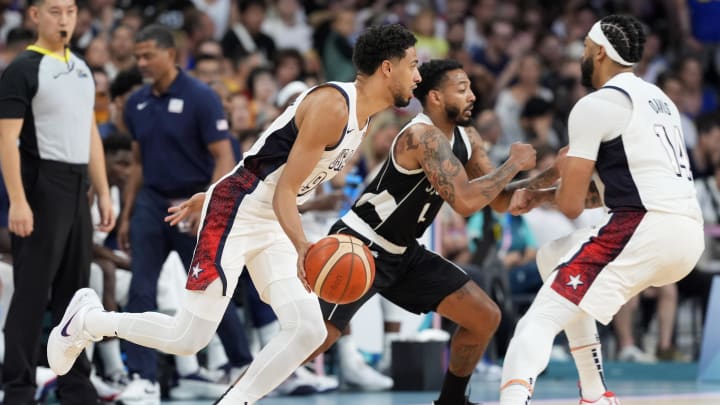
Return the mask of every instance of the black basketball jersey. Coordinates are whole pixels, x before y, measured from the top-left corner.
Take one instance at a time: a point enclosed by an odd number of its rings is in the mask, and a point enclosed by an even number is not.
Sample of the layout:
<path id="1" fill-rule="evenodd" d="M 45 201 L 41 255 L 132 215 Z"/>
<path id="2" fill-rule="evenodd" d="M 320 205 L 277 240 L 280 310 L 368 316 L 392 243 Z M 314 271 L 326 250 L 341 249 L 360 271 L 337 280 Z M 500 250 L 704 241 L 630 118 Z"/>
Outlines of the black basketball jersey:
<path id="1" fill-rule="evenodd" d="M 389 252 L 398 254 L 420 237 L 435 218 L 444 201 L 434 189 L 427 178 L 423 169 L 407 170 L 397 164 L 393 151 L 398 138 L 396 137 L 390 150 L 390 154 L 380 170 L 357 200 L 350 211 L 343 216 L 342 221 L 350 227 Z M 471 149 L 468 137 L 463 128 L 456 127 L 451 142 L 452 151 L 464 166 L 471 157 Z M 433 125 L 429 117 L 423 114 L 419 114 L 399 132 L 401 133 L 411 125 L 420 123 Z"/>

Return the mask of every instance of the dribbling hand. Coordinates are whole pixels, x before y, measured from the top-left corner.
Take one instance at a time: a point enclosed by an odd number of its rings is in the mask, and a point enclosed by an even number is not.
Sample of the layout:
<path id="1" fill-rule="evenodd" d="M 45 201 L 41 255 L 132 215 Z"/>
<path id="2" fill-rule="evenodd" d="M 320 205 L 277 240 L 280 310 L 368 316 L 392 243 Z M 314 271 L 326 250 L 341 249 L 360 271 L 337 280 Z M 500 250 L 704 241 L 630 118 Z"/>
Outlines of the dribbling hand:
<path id="1" fill-rule="evenodd" d="M 536 152 L 533 146 L 529 144 L 521 143 L 517 142 L 512 144 L 510 148 L 509 159 L 513 161 L 520 166 L 521 171 L 529 170 L 535 167 L 536 163 Z"/>
<path id="2" fill-rule="evenodd" d="M 298 277 L 307 291 L 311 294 L 312 289 L 307 281 L 304 267 L 304 263 L 307 253 L 312 245 L 313 244 L 309 242 L 305 242 L 297 248 L 298 257 L 297 264 L 297 271 Z"/>

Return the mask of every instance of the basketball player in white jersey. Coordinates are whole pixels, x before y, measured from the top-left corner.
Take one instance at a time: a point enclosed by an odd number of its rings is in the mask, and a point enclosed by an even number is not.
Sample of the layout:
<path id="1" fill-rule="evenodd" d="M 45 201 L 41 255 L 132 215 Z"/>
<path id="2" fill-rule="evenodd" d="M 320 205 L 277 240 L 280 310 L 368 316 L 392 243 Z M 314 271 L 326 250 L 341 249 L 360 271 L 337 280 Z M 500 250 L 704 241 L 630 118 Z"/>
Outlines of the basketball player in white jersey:
<path id="1" fill-rule="evenodd" d="M 297 206 L 310 196 L 317 186 L 335 175 L 359 146 L 372 115 L 389 107 L 407 105 L 420 78 L 413 34 L 399 24 L 369 28 L 358 38 L 353 57 L 358 73 L 355 83 L 332 82 L 305 91 L 276 119 L 233 170 L 208 189 L 202 209 L 201 227 L 180 310 L 173 317 L 149 312 L 140 314 L 105 312 L 93 290 L 79 290 L 69 305 L 61 323 L 52 330 L 48 345 L 48 359 L 52 369 L 59 375 L 66 373 L 84 347 L 91 341 L 107 336 L 115 336 L 172 354 L 192 354 L 205 347 L 214 333 L 234 290 L 242 269 L 246 265 L 261 297 L 276 313 L 282 330 L 258 354 L 245 373 L 218 403 L 223 404 L 253 404 L 281 383 L 325 340 L 326 332 L 317 297 L 311 294 L 304 277 L 303 260 L 310 245 L 302 229 Z M 193 201 L 203 201 L 202 196 L 181 207 L 183 211 L 190 210 Z"/>
<path id="2" fill-rule="evenodd" d="M 569 146 L 566 157 L 561 153 L 557 166 L 560 181 L 558 187 L 545 190 L 519 190 L 513 196 L 510 211 L 518 215 L 543 202 L 554 202 L 569 218 L 575 218 L 587 207 L 605 206 L 610 211 L 599 226 L 580 230 L 541 248 L 536 259 L 545 282 L 527 313 L 519 322 L 505 358 L 501 387 L 501 405 L 529 404 L 537 377 L 548 364 L 553 338 L 561 331 L 565 331 L 579 372 L 582 404 L 620 404 L 615 395 L 607 390 L 604 382 L 599 341 L 595 320 L 607 325 L 623 304 L 644 289 L 676 282 L 688 274 L 696 263 L 704 247 L 702 218 L 696 198 L 685 148 L 678 109 L 660 89 L 636 76 L 631 69 L 642 55 L 645 38 L 641 24 L 633 17 L 613 15 L 597 21 L 586 37 L 582 66 L 584 84 L 598 89 L 577 102 L 569 117 Z"/>
<path id="3" fill-rule="evenodd" d="M 433 60 L 421 65 L 420 70 L 423 80 L 414 91 L 425 110 L 408 123 L 394 139 L 389 157 L 349 211 L 332 227 L 331 232 L 349 234 L 361 239 L 374 254 L 376 266 L 376 275 L 372 287 L 362 298 L 350 304 L 336 305 L 320 300 L 329 336 L 317 352 L 325 351 L 337 340 L 354 315 L 366 301 L 378 293 L 406 310 L 416 313 L 435 311 L 459 325 L 450 343 L 450 358 L 440 396 L 433 404 L 440 405 L 471 404 L 465 396 L 467 384 L 500 320 L 500 312 L 496 305 L 460 267 L 418 244 L 417 240 L 433 221 L 445 201 L 465 217 L 489 204 L 501 211 L 507 209 L 512 193 L 505 187 L 519 171 L 535 167 L 535 151 L 530 144 L 512 144 L 508 161 L 496 170 L 490 162 L 479 134 L 470 125 L 472 121 L 471 113 L 475 99 L 468 77 L 458 62 L 451 60 Z"/>

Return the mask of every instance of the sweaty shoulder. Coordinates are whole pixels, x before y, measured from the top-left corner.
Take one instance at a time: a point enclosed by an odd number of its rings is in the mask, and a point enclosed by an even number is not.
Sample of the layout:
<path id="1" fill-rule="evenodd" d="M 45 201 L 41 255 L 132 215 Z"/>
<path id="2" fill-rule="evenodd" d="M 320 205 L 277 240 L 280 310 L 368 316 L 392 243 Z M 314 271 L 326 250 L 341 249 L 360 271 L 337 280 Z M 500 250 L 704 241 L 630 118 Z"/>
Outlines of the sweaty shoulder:
<path id="1" fill-rule="evenodd" d="M 298 125 L 302 125 L 305 115 L 311 115 L 314 117 L 322 117 L 330 122 L 340 120 L 344 121 L 343 126 L 347 123 L 347 119 L 349 115 L 348 103 L 344 94 L 338 89 L 328 85 L 320 87 L 309 92 L 301 101 L 297 108 L 296 119 Z"/>

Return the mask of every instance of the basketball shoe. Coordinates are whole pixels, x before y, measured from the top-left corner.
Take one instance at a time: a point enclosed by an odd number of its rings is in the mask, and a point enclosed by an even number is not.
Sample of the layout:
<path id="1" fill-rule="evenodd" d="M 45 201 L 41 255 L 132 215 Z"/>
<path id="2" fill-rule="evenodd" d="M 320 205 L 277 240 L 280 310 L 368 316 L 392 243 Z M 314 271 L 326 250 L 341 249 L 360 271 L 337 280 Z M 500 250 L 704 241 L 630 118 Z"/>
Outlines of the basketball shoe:
<path id="1" fill-rule="evenodd" d="M 583 399 L 580 400 L 580 405 L 588 404 L 607 405 L 620 405 L 619 401 L 613 392 L 609 391 L 604 393 L 600 398 L 594 401 L 591 401 Z"/>
<path id="2" fill-rule="evenodd" d="M 96 308 L 103 310 L 102 305 L 95 291 L 89 288 L 83 288 L 76 292 L 68 305 L 60 323 L 53 328 L 49 336 L 47 347 L 47 355 L 50 368 L 59 376 L 65 375 L 71 368 L 79 355 L 93 341 L 98 341 L 102 339 L 94 337 L 84 330 L 84 318 L 88 310 Z"/>

